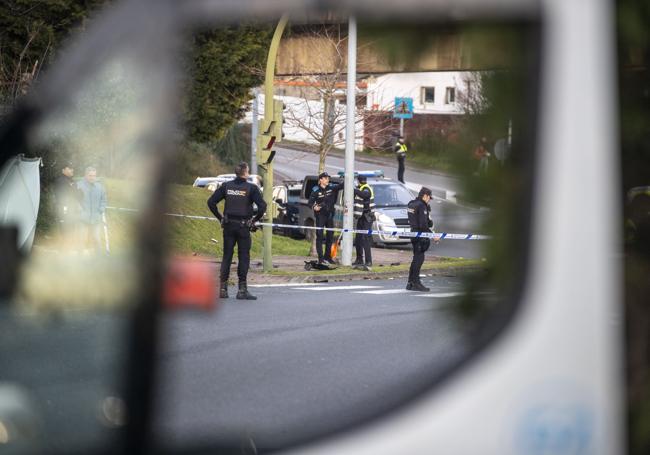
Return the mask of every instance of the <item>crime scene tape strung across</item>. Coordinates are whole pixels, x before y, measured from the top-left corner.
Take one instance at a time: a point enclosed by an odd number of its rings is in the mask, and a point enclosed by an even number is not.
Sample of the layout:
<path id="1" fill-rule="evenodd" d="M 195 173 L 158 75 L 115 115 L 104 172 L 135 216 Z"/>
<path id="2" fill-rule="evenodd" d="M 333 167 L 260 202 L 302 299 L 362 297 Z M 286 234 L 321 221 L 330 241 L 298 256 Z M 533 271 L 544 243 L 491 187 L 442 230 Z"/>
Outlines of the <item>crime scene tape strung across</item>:
<path id="1" fill-rule="evenodd" d="M 389 231 L 348 229 L 293 225 L 274 223 L 261 223 L 257 222 L 255 226 L 267 226 L 294 229 L 302 229 L 350 233 L 366 234 L 371 235 L 381 235 L 395 237 L 422 238 L 460 240 L 489 240 L 492 236 L 473 234 L 466 234 L 439 232 L 434 233 L 426 232 L 416 232 L 395 230 Z M 175 217 L 213 221 L 218 221 L 217 218 L 200 216 L 167 213 L 164 215 Z M 137 209 L 112 207 L 108 206 L 107 209 L 130 212 L 138 212 Z"/>

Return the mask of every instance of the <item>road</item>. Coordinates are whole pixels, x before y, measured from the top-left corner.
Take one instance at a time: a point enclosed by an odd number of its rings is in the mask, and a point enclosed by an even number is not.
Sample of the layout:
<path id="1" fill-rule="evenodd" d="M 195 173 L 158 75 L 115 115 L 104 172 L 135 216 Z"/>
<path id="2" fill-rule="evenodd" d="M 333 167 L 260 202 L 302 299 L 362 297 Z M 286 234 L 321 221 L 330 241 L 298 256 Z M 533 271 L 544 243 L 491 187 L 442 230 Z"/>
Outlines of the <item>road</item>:
<path id="1" fill-rule="evenodd" d="M 169 446 L 216 444 L 244 447 L 253 440 L 256 447 L 269 448 L 291 444 L 296 440 L 341 429 L 394 407 L 428 386 L 439 373 L 466 353 L 467 346 L 447 305 L 462 291 L 459 277 L 425 277 L 422 281 L 431 287 L 429 294 L 406 291 L 403 280 L 364 281 L 315 284 L 269 285 L 251 288 L 260 298 L 255 302 L 242 302 L 232 298 L 220 302 L 221 308 L 213 314 L 176 314 L 164 321 L 162 338 L 167 341 L 161 353 L 161 380 L 157 393 L 161 405 L 155 425 L 156 439 Z"/>
<path id="2" fill-rule="evenodd" d="M 439 197 L 434 197 L 431 206 L 436 231 L 441 232 L 466 233 L 481 233 L 480 227 L 487 212 L 483 209 L 463 206 Z M 274 170 L 277 174 L 275 179 L 284 178 L 300 180 L 306 175 L 315 174 L 318 168 L 318 156 L 313 153 L 278 147 L 274 163 Z M 439 189 L 443 195 L 445 190 L 457 191 L 460 186 L 459 180 L 450 176 L 407 169 L 405 173 L 406 184 L 411 189 L 417 190 L 422 186 Z M 480 241 L 446 240 L 428 252 L 429 255 L 471 258 L 479 258 L 484 257 Z M 386 177 L 396 179 L 397 172 L 396 163 L 388 164 L 376 164 L 358 161 L 354 165 L 359 170 L 373 170 L 380 169 L 385 172 Z M 328 156 L 326 160 L 326 171 L 333 175 L 344 169 L 344 159 L 336 156 Z M 411 248 L 409 244 L 399 248 Z"/>

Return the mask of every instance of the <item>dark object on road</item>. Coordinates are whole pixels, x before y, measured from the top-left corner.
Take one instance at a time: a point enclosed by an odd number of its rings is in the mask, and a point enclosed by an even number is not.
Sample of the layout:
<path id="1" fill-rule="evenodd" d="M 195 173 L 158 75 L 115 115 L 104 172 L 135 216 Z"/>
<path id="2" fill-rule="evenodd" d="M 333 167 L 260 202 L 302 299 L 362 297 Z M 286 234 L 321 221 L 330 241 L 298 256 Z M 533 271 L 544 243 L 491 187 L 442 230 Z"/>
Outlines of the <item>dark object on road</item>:
<path id="1" fill-rule="evenodd" d="M 312 260 L 310 261 L 305 261 L 305 267 L 304 265 L 305 270 L 309 271 L 310 270 L 332 270 L 336 268 L 331 267 L 325 263 L 322 263 L 316 260 Z"/>

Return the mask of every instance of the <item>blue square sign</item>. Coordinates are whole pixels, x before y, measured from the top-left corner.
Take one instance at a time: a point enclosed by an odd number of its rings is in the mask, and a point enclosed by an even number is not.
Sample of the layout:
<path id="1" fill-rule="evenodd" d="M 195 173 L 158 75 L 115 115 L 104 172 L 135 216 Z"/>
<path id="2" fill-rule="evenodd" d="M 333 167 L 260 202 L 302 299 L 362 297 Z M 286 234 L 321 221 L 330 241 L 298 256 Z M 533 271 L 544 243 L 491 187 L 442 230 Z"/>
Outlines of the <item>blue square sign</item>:
<path id="1" fill-rule="evenodd" d="M 413 118 L 413 98 L 401 97 L 395 97 L 395 105 L 394 109 L 393 118 L 405 119 L 409 119 Z"/>

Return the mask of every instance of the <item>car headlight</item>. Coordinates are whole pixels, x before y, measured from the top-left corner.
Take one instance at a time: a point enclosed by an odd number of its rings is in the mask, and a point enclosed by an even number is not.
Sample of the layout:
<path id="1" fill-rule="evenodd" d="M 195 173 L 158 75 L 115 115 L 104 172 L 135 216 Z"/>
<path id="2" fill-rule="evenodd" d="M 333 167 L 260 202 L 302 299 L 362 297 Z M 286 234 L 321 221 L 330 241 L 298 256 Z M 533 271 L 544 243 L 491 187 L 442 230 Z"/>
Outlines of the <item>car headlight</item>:
<path id="1" fill-rule="evenodd" d="M 376 215 L 376 219 L 379 224 L 386 225 L 390 225 L 394 226 L 395 224 L 394 219 L 382 213 L 377 213 Z"/>

